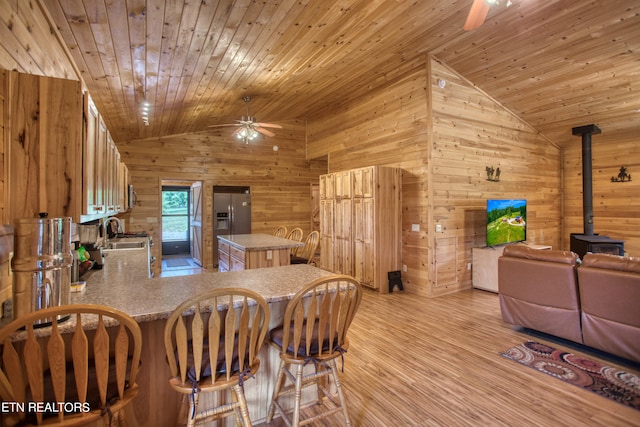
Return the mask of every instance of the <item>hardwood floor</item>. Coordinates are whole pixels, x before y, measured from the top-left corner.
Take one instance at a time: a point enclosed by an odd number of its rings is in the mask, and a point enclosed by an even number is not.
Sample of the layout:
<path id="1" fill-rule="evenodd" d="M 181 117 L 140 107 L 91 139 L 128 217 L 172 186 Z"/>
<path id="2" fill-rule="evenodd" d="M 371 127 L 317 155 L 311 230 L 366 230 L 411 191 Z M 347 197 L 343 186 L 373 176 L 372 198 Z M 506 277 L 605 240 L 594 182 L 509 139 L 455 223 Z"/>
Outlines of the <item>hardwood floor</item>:
<path id="1" fill-rule="evenodd" d="M 429 299 L 406 293 L 382 295 L 367 290 L 350 331 L 351 346 L 344 358 L 344 373 L 341 377 L 354 426 L 625 426 L 640 426 L 640 412 L 549 376 L 501 356 L 501 352 L 530 338 L 640 375 L 640 366 L 607 356 L 561 340 L 512 328 L 501 321 L 497 294 L 478 290 L 470 290 L 447 296 Z M 329 426 L 343 425 L 339 416 L 333 416 L 316 425 Z M 269 424 L 263 423 L 258 426 L 285 426 L 284 422 L 277 417 Z"/>

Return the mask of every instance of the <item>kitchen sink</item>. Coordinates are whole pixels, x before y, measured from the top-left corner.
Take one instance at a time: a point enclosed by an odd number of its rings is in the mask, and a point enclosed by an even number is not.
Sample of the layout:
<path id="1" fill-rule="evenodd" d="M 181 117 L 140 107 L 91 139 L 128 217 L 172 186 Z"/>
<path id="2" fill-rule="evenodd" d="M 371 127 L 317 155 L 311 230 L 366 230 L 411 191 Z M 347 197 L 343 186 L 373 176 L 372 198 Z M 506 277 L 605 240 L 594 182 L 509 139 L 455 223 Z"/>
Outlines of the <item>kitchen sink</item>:
<path id="1" fill-rule="evenodd" d="M 142 241 L 125 241 L 127 240 L 121 241 L 118 240 L 114 241 L 110 241 L 105 249 L 109 250 L 132 249 L 141 249 L 146 247 L 146 242 Z"/>

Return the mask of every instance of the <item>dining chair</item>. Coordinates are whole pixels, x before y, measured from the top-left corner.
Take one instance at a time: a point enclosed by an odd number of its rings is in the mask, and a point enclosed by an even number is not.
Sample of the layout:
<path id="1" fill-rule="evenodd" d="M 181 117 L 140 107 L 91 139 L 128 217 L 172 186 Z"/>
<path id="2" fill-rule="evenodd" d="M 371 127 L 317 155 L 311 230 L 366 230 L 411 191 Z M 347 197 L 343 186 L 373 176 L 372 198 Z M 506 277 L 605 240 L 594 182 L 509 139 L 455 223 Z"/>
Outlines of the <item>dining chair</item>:
<path id="1" fill-rule="evenodd" d="M 267 333 L 270 315 L 266 301 L 254 291 L 235 288 L 219 288 L 186 300 L 173 311 L 166 323 L 164 334 L 165 351 L 171 373 L 169 384 L 171 388 L 181 394 L 181 406 L 177 420 L 178 424 L 190 426 L 235 415 L 236 425 L 252 426 L 244 393 L 244 382 L 255 375 L 260 366 L 258 355 Z M 207 408 L 200 408 L 200 395 L 220 392 L 215 404 Z M 222 392 L 230 393 L 230 401 Z"/>
<path id="2" fill-rule="evenodd" d="M 319 243 L 319 231 L 311 231 L 307 236 L 305 240 L 305 245 L 302 247 L 296 248 L 294 253 L 292 255 L 290 261 L 291 264 L 311 264 L 315 255 L 315 253 Z"/>
<path id="3" fill-rule="evenodd" d="M 2 362 L 0 372 L 0 396 L 2 401 L 19 403 L 25 410 L 2 414 L 6 425 L 30 426 L 35 425 L 76 426 L 90 424 L 94 425 L 125 426 L 128 422 L 125 412 L 130 406 L 138 391 L 136 380 L 140 363 L 142 340 L 140 326 L 128 315 L 111 307 L 89 304 L 71 304 L 39 310 L 22 316 L 8 324 L 0 330 L 0 344 L 2 348 Z M 53 407 L 57 410 L 27 410 L 36 407 Z"/>
<path id="4" fill-rule="evenodd" d="M 301 242 L 304 233 L 302 229 L 297 227 L 295 228 L 294 228 L 287 234 L 286 238 L 290 240 L 295 240 L 293 241 Z"/>
<path id="5" fill-rule="evenodd" d="M 286 306 L 282 325 L 271 330 L 269 334 L 270 343 L 279 351 L 281 361 L 272 398 L 267 415 L 267 422 L 271 422 L 276 411 L 285 421 L 288 426 L 297 426 L 307 424 L 335 413 L 342 412 L 346 426 L 351 425 L 346 402 L 337 370 L 336 360 L 343 357 L 349 346 L 347 331 L 356 313 L 362 297 L 362 287 L 354 278 L 344 275 L 332 275 L 311 282 L 296 293 Z M 306 419 L 301 420 L 301 401 L 302 389 L 312 385 L 316 387 L 318 410 Z M 336 393 L 330 391 L 330 382 L 326 379 L 332 379 Z M 329 407 L 323 400 L 323 395 L 333 402 Z M 293 409 L 289 402 L 293 393 Z M 291 418 L 286 414 L 292 410 Z"/>
<path id="6" fill-rule="evenodd" d="M 286 234 L 287 236 L 287 231 L 288 231 L 286 226 L 278 226 L 275 231 L 274 230 L 273 236 L 278 237 L 285 238 Z"/>

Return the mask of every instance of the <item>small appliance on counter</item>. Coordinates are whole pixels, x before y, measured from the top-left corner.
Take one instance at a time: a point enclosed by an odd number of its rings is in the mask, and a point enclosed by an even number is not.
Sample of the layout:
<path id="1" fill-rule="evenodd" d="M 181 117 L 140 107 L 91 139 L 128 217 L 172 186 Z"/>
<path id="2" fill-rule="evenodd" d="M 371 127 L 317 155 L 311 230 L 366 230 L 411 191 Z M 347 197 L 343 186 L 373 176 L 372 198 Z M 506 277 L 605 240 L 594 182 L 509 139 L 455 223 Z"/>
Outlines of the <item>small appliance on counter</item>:
<path id="1" fill-rule="evenodd" d="M 71 279 L 71 269 L 73 262 L 73 257 L 71 249 L 71 218 L 47 218 L 47 213 L 41 213 L 39 218 L 19 219 L 15 221 L 14 248 L 14 256 L 11 262 L 13 274 L 13 319 L 41 309 L 69 304 Z M 53 319 L 42 319 L 39 324 L 33 326 L 48 326 Z"/>

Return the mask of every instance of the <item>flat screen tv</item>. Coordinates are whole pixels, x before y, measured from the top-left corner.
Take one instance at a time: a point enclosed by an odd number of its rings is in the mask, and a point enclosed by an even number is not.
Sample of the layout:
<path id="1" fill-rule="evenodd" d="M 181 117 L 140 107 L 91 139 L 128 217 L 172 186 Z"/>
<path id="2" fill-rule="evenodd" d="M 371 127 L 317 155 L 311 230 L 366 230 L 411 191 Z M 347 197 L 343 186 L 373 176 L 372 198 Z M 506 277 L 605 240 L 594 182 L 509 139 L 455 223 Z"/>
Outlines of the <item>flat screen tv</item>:
<path id="1" fill-rule="evenodd" d="M 522 199 L 489 199 L 487 202 L 487 211 L 486 242 L 487 246 L 497 246 L 526 240 L 526 227 L 527 223 L 526 206 L 526 200 Z"/>

